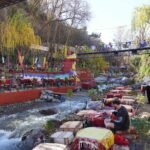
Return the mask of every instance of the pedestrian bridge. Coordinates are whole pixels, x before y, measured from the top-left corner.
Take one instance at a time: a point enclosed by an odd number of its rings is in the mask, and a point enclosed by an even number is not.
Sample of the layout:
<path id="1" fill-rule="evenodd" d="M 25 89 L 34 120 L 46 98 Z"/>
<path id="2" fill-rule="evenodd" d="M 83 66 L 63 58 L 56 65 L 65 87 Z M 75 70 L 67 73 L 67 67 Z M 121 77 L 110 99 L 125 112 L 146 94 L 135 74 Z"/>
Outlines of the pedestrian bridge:
<path id="1" fill-rule="evenodd" d="M 138 54 L 138 52 L 140 52 L 144 51 L 148 52 L 149 55 L 150 53 L 150 46 L 146 47 L 138 48 L 123 49 L 117 50 L 111 49 L 107 50 L 107 49 L 97 51 L 89 52 L 81 52 L 77 53 L 78 56 L 81 57 L 79 56 L 89 55 L 104 54 L 113 54 L 118 55 L 118 54 L 131 52 L 133 54 Z"/>

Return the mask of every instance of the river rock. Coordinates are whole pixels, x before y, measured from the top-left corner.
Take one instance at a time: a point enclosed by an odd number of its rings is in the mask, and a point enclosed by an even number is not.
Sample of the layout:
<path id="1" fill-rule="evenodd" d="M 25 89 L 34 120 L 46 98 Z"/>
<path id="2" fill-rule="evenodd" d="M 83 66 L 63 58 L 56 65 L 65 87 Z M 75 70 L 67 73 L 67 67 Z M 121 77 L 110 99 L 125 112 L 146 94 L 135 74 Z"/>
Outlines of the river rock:
<path id="1" fill-rule="evenodd" d="M 71 114 L 67 116 L 68 117 L 64 119 L 63 122 L 72 121 L 82 121 L 83 120 L 82 117 L 78 116 L 75 114 Z"/>
<path id="2" fill-rule="evenodd" d="M 45 110 L 40 110 L 39 113 L 46 116 L 51 115 L 53 115 L 57 113 L 56 110 L 51 109 L 47 109 Z"/>
<path id="3" fill-rule="evenodd" d="M 22 136 L 21 143 L 20 142 L 19 147 L 21 147 L 21 150 L 24 150 L 31 149 L 37 145 L 44 142 L 46 138 L 46 131 L 42 129 L 33 129 L 27 132 Z"/>
<path id="4" fill-rule="evenodd" d="M 138 116 L 141 118 L 145 119 L 150 120 L 150 113 L 148 112 L 143 112 Z"/>

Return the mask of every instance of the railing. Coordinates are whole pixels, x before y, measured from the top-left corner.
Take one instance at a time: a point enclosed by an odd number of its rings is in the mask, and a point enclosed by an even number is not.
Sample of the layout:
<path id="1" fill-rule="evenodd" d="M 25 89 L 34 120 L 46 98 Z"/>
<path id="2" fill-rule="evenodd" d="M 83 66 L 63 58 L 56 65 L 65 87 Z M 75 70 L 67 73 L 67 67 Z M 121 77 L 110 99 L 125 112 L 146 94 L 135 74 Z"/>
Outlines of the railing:
<path id="1" fill-rule="evenodd" d="M 110 44 L 109 45 L 99 48 L 99 49 L 88 52 L 83 52 L 80 50 L 81 51 L 76 54 L 79 56 L 87 55 L 96 54 L 102 54 L 113 53 L 115 54 L 127 52 L 131 52 L 136 54 L 138 50 L 139 51 L 150 50 L 150 42 L 143 41 L 143 42 L 136 44 L 138 43 L 133 42 L 129 42 L 114 44 L 116 45 Z"/>

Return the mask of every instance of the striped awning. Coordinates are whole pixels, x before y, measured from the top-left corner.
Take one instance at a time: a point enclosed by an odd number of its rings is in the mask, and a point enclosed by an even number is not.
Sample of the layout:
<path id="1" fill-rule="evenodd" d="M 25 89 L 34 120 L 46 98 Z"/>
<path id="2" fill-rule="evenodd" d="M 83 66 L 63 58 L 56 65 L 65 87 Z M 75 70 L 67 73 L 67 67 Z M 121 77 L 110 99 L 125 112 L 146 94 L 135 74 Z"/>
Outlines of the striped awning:
<path id="1" fill-rule="evenodd" d="M 3 8 L 7 7 L 14 4 L 24 1 L 26 0 L 0 0 L 0 9 Z"/>

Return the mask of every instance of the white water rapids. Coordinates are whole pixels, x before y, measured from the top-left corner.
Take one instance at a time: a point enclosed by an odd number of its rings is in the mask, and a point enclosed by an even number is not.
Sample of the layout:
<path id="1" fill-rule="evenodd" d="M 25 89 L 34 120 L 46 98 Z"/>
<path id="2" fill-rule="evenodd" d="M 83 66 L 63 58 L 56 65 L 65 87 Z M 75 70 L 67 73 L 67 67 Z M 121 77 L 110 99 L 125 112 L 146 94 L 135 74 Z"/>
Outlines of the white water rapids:
<path id="1" fill-rule="evenodd" d="M 71 99 L 71 101 L 67 100 L 65 102 L 61 103 L 57 103 L 53 104 L 49 103 L 45 103 L 45 104 L 46 105 L 36 109 L 33 108 L 22 113 L 17 113 L 12 115 L 0 117 L 0 150 L 23 150 L 19 148 L 19 144 L 22 136 L 28 131 L 35 128 L 41 127 L 46 121 L 51 119 L 60 120 L 64 119 L 70 112 L 73 112 L 77 110 L 83 109 L 88 98 L 87 96 L 73 96 Z M 50 108 L 54 108 L 56 109 L 58 113 L 54 115 L 46 116 L 41 115 L 39 112 L 39 110 L 48 109 Z"/>

